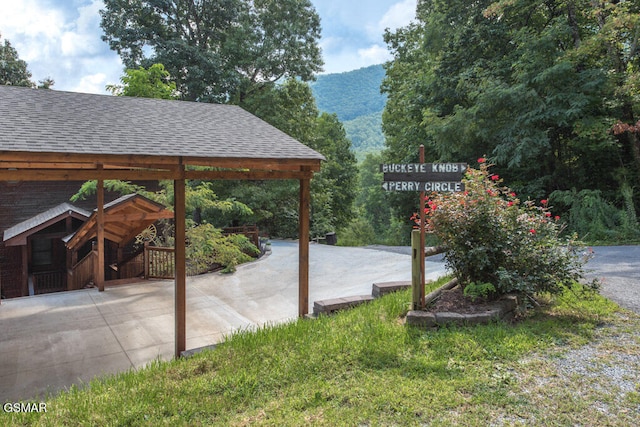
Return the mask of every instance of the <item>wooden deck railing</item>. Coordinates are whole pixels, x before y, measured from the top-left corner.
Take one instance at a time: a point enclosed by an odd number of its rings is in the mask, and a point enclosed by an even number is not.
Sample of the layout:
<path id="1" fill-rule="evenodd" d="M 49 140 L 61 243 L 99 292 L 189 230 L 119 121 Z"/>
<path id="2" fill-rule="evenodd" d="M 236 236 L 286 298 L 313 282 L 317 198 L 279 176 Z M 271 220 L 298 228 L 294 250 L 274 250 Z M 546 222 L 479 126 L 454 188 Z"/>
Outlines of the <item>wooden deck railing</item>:
<path id="1" fill-rule="evenodd" d="M 154 247 L 146 245 L 144 250 L 145 264 L 145 277 L 149 279 L 170 279 L 175 277 L 174 248 L 160 247 Z"/>
<path id="2" fill-rule="evenodd" d="M 142 250 L 130 258 L 122 262 L 118 265 L 119 279 L 126 279 L 135 278 L 144 275 L 145 271 L 145 255 L 144 250 Z"/>
<path id="3" fill-rule="evenodd" d="M 48 271 L 46 272 L 38 272 L 32 273 L 34 292 L 36 295 L 40 294 L 63 291 L 67 289 L 66 288 L 64 277 L 64 271 Z"/>
<path id="4" fill-rule="evenodd" d="M 171 279 L 175 277 L 174 247 L 157 247 L 145 245 L 144 250 L 130 259 L 118 265 L 119 279 L 126 279 L 138 277 L 141 275 L 148 279 Z M 84 258 L 73 266 L 69 278 L 71 285 L 68 289 L 81 289 L 90 282 L 94 280 L 94 264 L 98 254 L 93 250 Z M 187 275 L 191 276 L 203 273 L 205 271 L 199 271 L 193 266 L 187 265 Z"/>
<path id="5" fill-rule="evenodd" d="M 70 275 L 72 282 L 70 288 L 74 290 L 82 288 L 94 280 L 94 264 L 97 257 L 97 251 L 91 251 L 81 260 L 72 267 L 71 275 Z"/>

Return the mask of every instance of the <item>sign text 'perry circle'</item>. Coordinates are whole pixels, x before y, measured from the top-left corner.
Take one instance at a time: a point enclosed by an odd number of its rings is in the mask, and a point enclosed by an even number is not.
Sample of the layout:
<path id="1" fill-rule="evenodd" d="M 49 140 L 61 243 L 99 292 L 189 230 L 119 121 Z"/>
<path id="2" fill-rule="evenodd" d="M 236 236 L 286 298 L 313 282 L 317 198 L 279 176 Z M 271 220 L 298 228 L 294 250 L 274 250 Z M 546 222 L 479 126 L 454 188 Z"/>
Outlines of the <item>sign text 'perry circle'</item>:
<path id="1" fill-rule="evenodd" d="M 383 189 L 387 191 L 452 192 L 464 191 L 465 187 L 461 180 L 468 167 L 466 163 L 412 163 L 410 164 L 384 164 L 380 165 L 380 171 L 384 173 Z"/>

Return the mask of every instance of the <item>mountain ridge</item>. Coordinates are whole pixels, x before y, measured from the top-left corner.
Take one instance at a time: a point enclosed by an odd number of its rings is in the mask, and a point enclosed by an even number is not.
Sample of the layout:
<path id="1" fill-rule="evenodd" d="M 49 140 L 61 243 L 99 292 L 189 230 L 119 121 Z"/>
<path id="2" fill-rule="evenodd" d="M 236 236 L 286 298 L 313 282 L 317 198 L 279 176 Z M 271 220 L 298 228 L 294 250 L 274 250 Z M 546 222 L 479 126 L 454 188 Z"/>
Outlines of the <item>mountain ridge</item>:
<path id="1" fill-rule="evenodd" d="M 386 95 L 380 92 L 380 87 L 385 74 L 382 64 L 378 64 L 346 72 L 318 75 L 316 81 L 310 84 L 318 109 L 323 112 L 335 113 L 340 121 L 343 122 L 347 136 L 351 140 L 353 149 L 358 159 L 362 160 L 366 153 L 380 151 L 384 146 L 384 137 L 382 131 L 382 112 L 386 103 Z"/>

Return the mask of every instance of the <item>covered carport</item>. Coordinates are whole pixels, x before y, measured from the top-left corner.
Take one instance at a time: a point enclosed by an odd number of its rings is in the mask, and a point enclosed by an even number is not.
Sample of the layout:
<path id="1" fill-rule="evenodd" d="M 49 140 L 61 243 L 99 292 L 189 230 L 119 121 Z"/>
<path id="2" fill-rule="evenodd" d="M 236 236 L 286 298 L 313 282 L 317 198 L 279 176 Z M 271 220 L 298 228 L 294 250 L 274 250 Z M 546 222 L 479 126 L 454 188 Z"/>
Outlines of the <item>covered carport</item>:
<path id="1" fill-rule="evenodd" d="M 175 357 L 179 356 L 186 348 L 185 181 L 189 179 L 208 180 L 248 180 L 293 179 L 299 181 L 299 232 L 298 315 L 303 316 L 308 313 L 309 277 L 309 221 L 310 181 L 314 172 L 319 171 L 323 156 L 237 106 L 86 94 L 4 86 L 0 86 L 0 181 L 74 181 L 97 180 L 97 209 L 96 213 L 98 262 L 104 262 L 105 219 L 104 214 L 104 180 L 116 179 L 133 181 L 172 180 L 174 184 L 175 259 Z M 97 285 L 99 289 L 104 290 L 104 265 L 98 265 Z"/>

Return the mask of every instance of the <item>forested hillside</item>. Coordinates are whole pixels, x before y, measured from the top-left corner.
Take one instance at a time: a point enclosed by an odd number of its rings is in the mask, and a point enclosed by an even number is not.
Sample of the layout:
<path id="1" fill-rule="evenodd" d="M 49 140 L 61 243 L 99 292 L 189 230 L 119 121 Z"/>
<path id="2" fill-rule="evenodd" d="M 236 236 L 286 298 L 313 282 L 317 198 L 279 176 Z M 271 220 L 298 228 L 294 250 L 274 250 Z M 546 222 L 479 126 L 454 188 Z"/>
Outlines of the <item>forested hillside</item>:
<path id="1" fill-rule="evenodd" d="M 385 74 L 382 65 L 375 65 L 343 73 L 319 75 L 316 81 L 310 84 L 319 110 L 328 113 L 335 113 L 343 123 L 348 137 L 352 142 L 354 151 L 360 161 L 366 153 L 379 151 L 383 148 L 384 142 L 381 126 L 382 114 L 386 101 L 386 96 L 380 93 L 380 87 Z"/>
<path id="2" fill-rule="evenodd" d="M 418 141 L 424 143 L 429 159 L 475 163 L 477 158 L 486 158 L 495 166 L 491 171 L 510 185 L 522 200 L 545 200 L 571 229 L 591 240 L 616 241 L 637 239 L 640 234 L 636 211 L 640 204 L 640 53 L 640 4 L 636 2 L 568 2 L 557 0 L 543 2 L 482 0 L 475 1 L 419 1 L 415 24 L 384 35 L 394 58 L 387 67 L 384 88 L 388 96 L 383 119 L 386 148 L 384 161 L 390 163 L 416 159 Z M 399 218 L 406 218 L 416 207 L 395 201 Z"/>
<path id="3" fill-rule="evenodd" d="M 378 152 L 384 148 L 384 137 L 382 133 L 382 110 L 369 114 L 360 116 L 352 120 L 342 122 L 348 138 L 351 140 L 353 149 L 357 157 L 360 161 L 369 153 L 373 153 Z"/>

